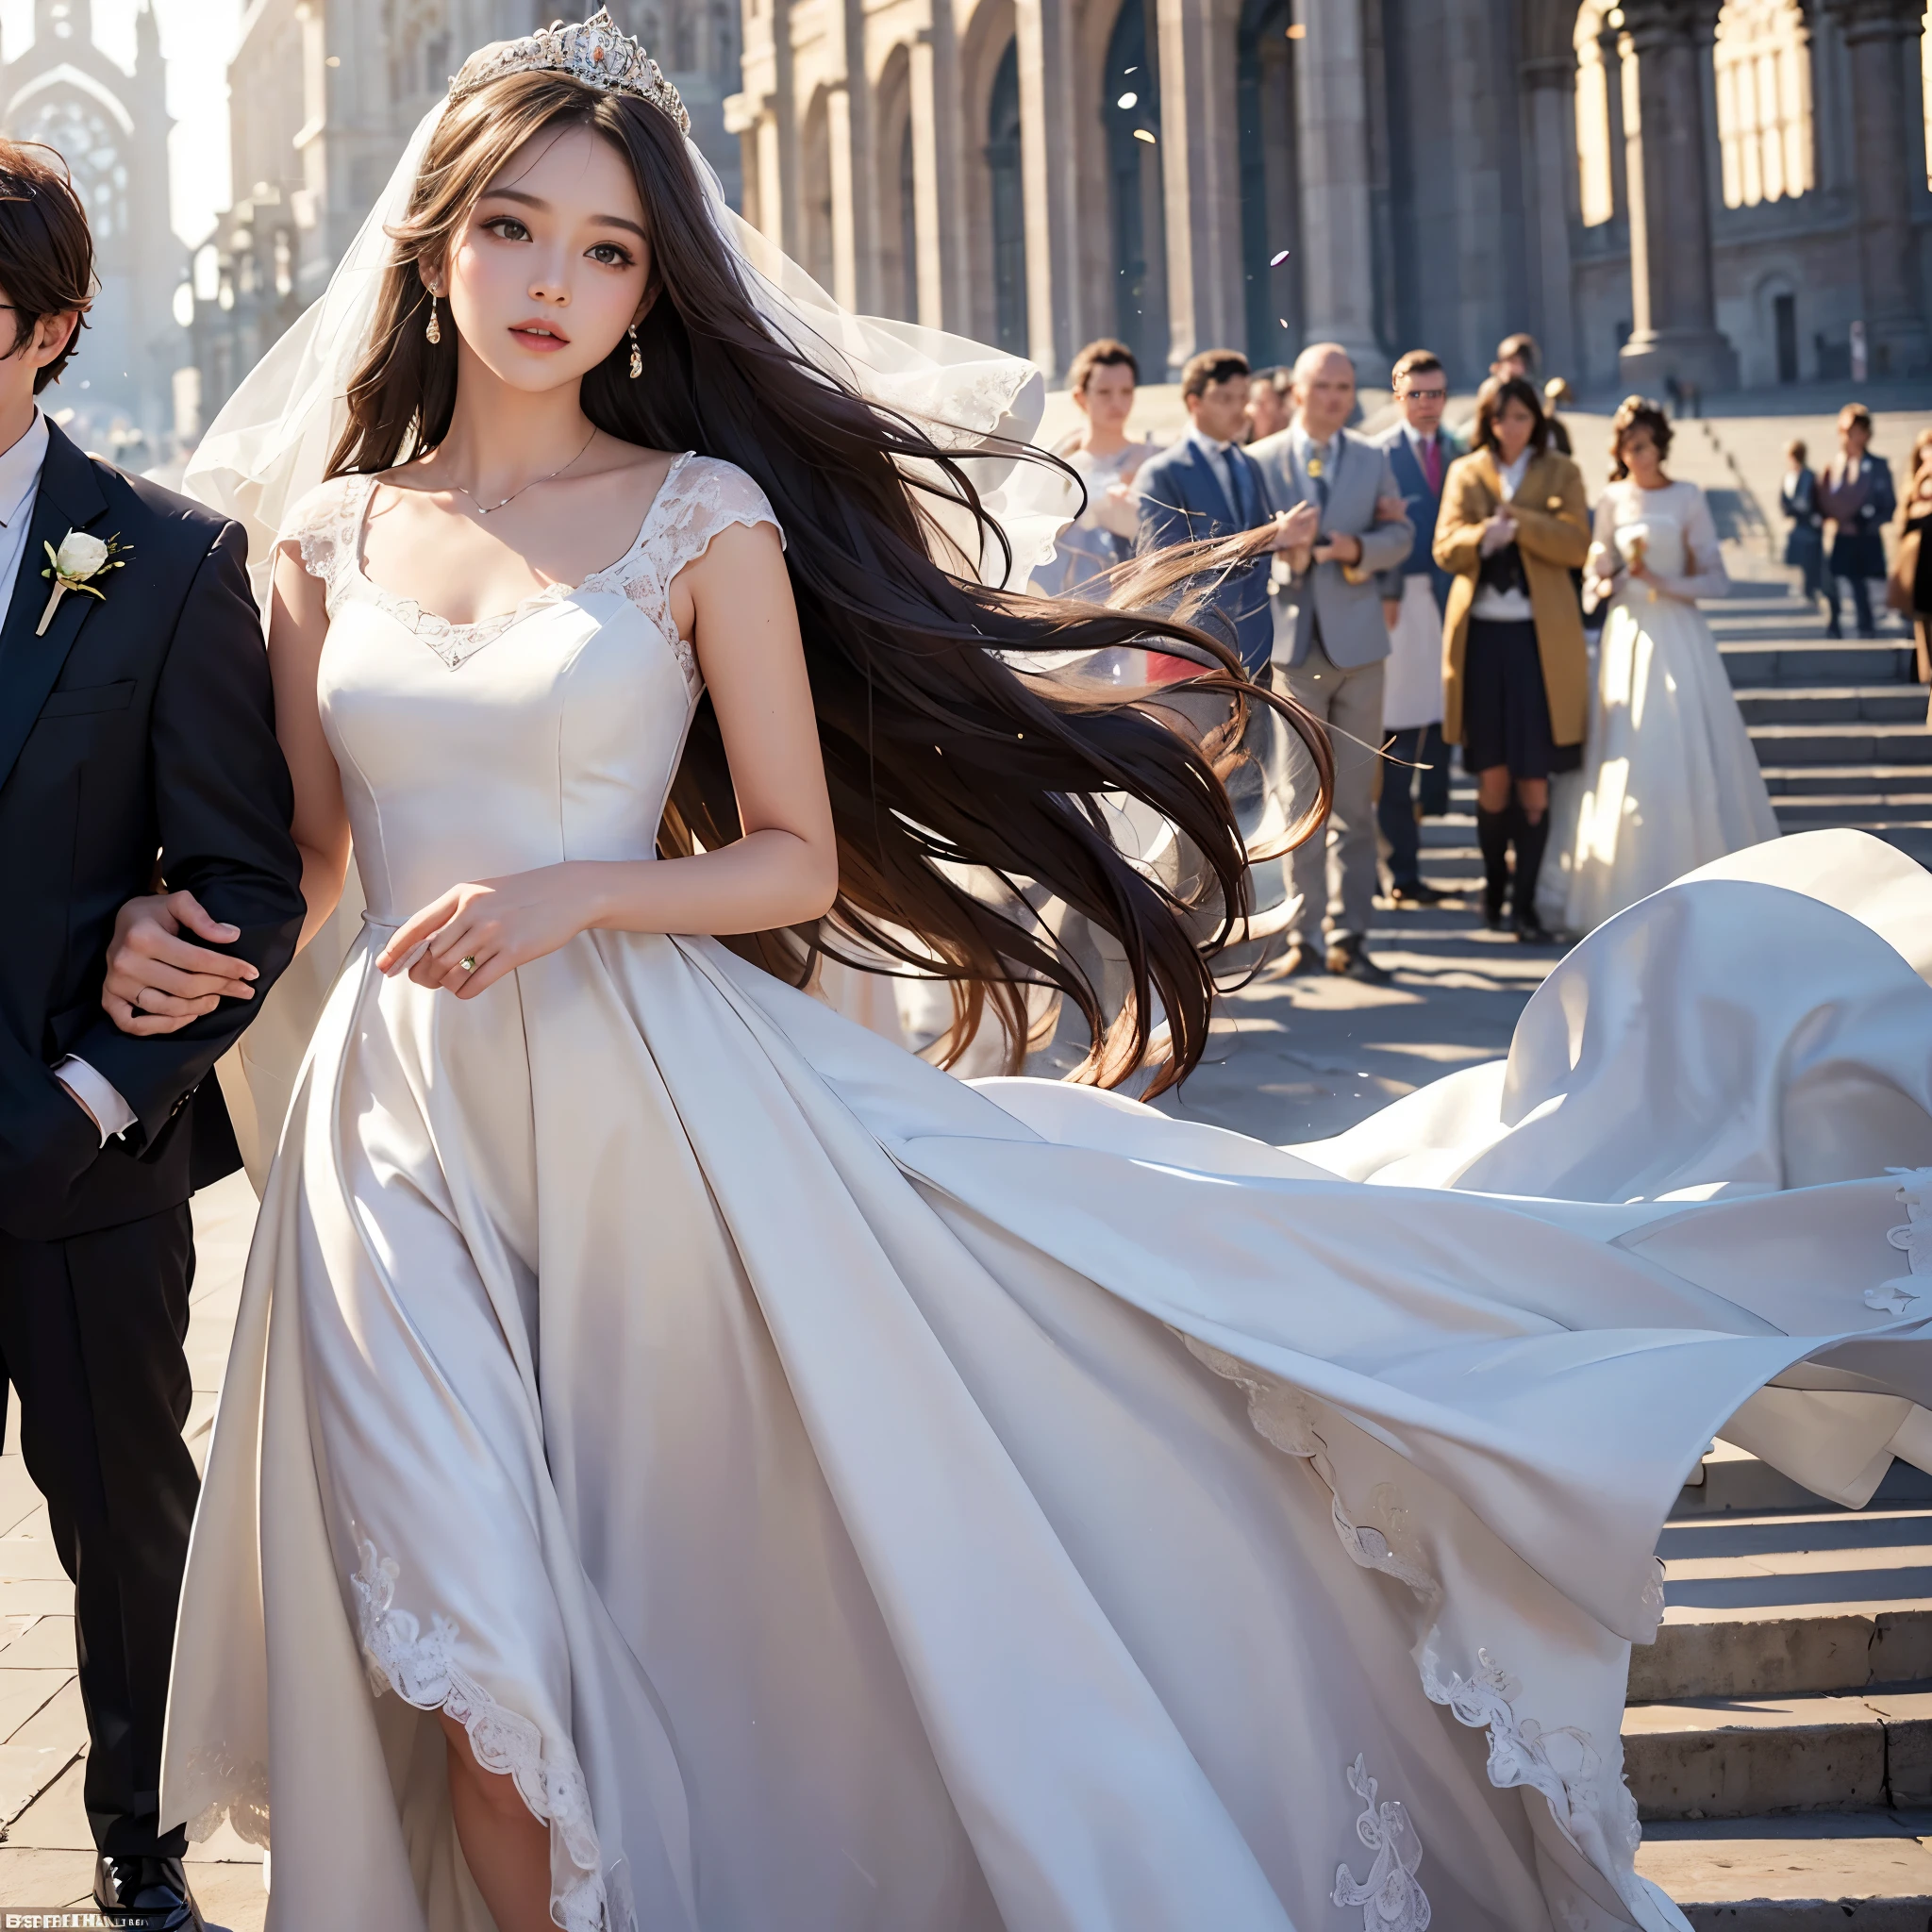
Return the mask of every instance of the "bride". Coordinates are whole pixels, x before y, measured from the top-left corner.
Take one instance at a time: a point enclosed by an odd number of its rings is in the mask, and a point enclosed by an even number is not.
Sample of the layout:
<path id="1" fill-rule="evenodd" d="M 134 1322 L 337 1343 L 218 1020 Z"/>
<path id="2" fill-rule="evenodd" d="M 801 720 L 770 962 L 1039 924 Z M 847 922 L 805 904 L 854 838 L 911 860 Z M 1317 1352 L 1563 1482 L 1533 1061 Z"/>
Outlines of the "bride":
<path id="1" fill-rule="evenodd" d="M 1093 1079 L 1143 1059 L 1158 1002 L 1176 1074 L 1203 1051 L 1210 996 L 1191 905 L 1110 844 L 1094 793 L 1178 827 L 1230 910 L 1241 858 L 1209 757 L 1140 697 L 1013 671 L 997 652 L 1192 634 L 1139 615 L 1011 597 L 967 569 L 976 514 L 1022 582 L 1054 527 L 990 433 L 1039 407 L 1029 373 L 965 344 L 845 317 L 734 228 L 691 158 L 675 95 L 603 17 L 473 57 L 323 308 L 243 389 L 205 447 L 202 486 L 273 533 L 272 657 L 313 928 L 336 905 L 352 848 L 367 914 L 316 1020 L 265 1188 L 182 1596 L 161 1800 L 166 1818 L 274 1841 L 273 1923 L 384 1932 L 1091 1932 L 1684 1928 L 1633 1862 L 1639 1834 L 1618 1743 L 1629 1649 L 1657 1627 L 1657 1529 L 1718 1426 L 1829 1495 L 1861 1502 L 1895 1453 L 1932 1457 L 1925 1308 L 1890 1230 L 1919 1216 L 1932 1135 L 1932 899 L 1921 874 L 1875 841 L 1677 887 L 1562 963 L 1503 1066 L 1455 1075 L 1326 1146 L 1284 1153 L 1078 1085 L 953 1079 L 785 984 L 840 935 L 991 992 L 1023 1027 L 1026 981 L 1055 984 L 1094 1022 Z M 1028 900 L 966 888 L 991 876 L 1081 913 L 1125 960 L 1124 1018 L 1111 1024 Z M 148 1010 L 195 953 L 166 930 L 179 899 L 134 908 L 108 991 Z M 949 404 L 972 448 L 906 413 L 911 396 Z"/>
<path id="2" fill-rule="evenodd" d="M 1633 395 L 1620 406 L 1612 425 L 1613 480 L 1599 501 L 1590 569 L 1610 611 L 1603 629 L 1582 783 L 1572 788 L 1574 826 L 1557 827 L 1568 892 L 1558 924 L 1581 934 L 1690 869 L 1780 834 L 1759 766 L 1713 638 L 1695 600 L 1726 593 L 1728 583 L 1708 503 L 1696 484 L 1671 480 L 1663 470 L 1673 435 L 1668 418 L 1656 404 Z"/>

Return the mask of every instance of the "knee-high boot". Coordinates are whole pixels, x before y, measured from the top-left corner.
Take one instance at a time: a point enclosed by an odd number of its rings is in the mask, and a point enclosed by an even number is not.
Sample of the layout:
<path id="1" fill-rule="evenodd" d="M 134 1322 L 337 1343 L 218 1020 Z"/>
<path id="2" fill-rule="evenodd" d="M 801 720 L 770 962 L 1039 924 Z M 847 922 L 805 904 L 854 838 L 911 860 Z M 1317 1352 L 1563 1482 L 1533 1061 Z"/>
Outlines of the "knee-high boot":
<path id="1" fill-rule="evenodd" d="M 1549 817 L 1547 809 L 1531 824 L 1518 805 L 1514 830 L 1515 864 L 1513 886 L 1513 908 L 1518 936 L 1528 941 L 1544 937 L 1544 930 L 1536 909 L 1537 887 L 1549 834 Z"/>
<path id="2" fill-rule="evenodd" d="M 1485 875 L 1484 911 L 1486 924 L 1492 929 L 1502 926 L 1510 886 L 1508 849 L 1517 808 L 1513 802 L 1500 811 L 1490 811 L 1478 806 L 1475 813 L 1478 841 Z"/>

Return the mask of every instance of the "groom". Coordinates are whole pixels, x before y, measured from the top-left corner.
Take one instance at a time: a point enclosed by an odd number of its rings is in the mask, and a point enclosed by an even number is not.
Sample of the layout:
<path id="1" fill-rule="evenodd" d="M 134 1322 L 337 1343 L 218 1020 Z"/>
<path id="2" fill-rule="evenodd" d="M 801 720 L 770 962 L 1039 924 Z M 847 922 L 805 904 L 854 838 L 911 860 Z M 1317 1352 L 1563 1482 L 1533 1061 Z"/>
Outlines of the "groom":
<path id="1" fill-rule="evenodd" d="M 102 1007 L 104 960 L 122 902 L 157 889 L 192 891 L 209 911 L 202 937 L 249 964 L 259 994 L 291 957 L 303 913 L 289 777 L 275 738 L 268 670 L 240 527 L 81 453 L 36 406 L 73 355 L 94 283 L 87 216 L 52 150 L 0 142 L 0 584 L 11 587 L 0 627 L 0 898 L 9 919 L 0 979 L 0 1416 L 9 1382 L 21 1404 L 21 1447 L 75 1593 L 79 1681 L 91 1739 L 83 1795 L 98 1850 L 95 1901 L 170 1932 L 202 1925 L 184 1880 L 185 1834 L 158 1832 L 158 1765 L 177 1599 L 198 1482 L 181 1434 L 192 1392 L 184 1348 L 193 1261 L 189 1193 L 240 1164 L 211 1068 L 255 1010 L 195 975 L 158 967 L 140 1007 L 186 1026 L 143 1037 L 117 1028 Z"/>

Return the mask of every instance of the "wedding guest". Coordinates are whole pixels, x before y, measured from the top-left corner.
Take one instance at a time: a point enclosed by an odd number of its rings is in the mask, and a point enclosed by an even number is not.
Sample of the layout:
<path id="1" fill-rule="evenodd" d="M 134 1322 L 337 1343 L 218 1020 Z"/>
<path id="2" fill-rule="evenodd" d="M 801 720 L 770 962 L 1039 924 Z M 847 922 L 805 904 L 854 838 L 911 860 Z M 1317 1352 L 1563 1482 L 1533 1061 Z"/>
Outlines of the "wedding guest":
<path id="1" fill-rule="evenodd" d="M 1377 574 L 1401 566 L 1414 541 L 1385 449 L 1345 429 L 1357 401 L 1354 363 L 1338 343 L 1317 343 L 1302 351 L 1293 370 L 1294 426 L 1255 446 L 1253 455 L 1277 509 L 1315 518 L 1307 536 L 1291 539 L 1274 570 L 1273 654 L 1277 686 L 1330 728 L 1335 757 L 1334 794 L 1327 827 L 1294 849 L 1291 864 L 1291 886 L 1301 901 L 1297 925 L 1288 933 L 1287 971 L 1307 970 L 1321 962 L 1330 973 L 1385 984 L 1391 975 L 1365 950 L 1377 882 L 1373 789 L 1382 731 L 1385 662 L 1391 649 Z"/>
<path id="2" fill-rule="evenodd" d="M 1435 904 L 1443 894 L 1420 875 L 1420 820 L 1446 812 L 1448 806 L 1448 751 L 1441 733 L 1443 618 L 1451 577 L 1432 558 L 1433 538 L 1448 467 L 1463 451 L 1441 421 L 1449 391 L 1444 365 L 1431 351 L 1417 348 L 1402 356 L 1393 366 L 1391 383 L 1399 422 L 1379 439 L 1416 536 L 1400 569 L 1384 574 L 1381 587 L 1391 642 L 1385 678 L 1382 719 L 1385 756 L 1376 808 L 1379 828 L 1389 849 L 1390 897 L 1398 908 Z"/>
<path id="3" fill-rule="evenodd" d="M 1463 747 L 1463 763 L 1477 781 L 1477 832 L 1485 871 L 1485 924 L 1499 931 L 1512 924 L 1520 940 L 1538 942 L 1550 937 L 1536 910 L 1536 885 L 1548 838 L 1549 779 L 1580 765 L 1589 703 L 1588 659 L 1580 610 L 1570 575 L 1589 554 L 1590 527 L 1581 474 L 1574 460 L 1552 449 L 1541 397 L 1528 379 L 1491 377 L 1479 393 L 1472 453 L 1456 461 L 1445 483 L 1434 542 L 1434 559 L 1455 575 L 1445 615 L 1444 737 Z"/>
<path id="4" fill-rule="evenodd" d="M 1526 332 L 1519 332 L 1507 337 L 1499 344 L 1490 371 L 1492 379 L 1520 378 L 1535 386 L 1540 359 L 1540 349 L 1534 338 Z M 1553 415 L 1554 402 L 1553 398 L 1544 412 L 1548 427 L 1547 438 L 1549 445 L 1564 456 L 1574 455 L 1567 428 Z M 1563 390 L 1567 399 L 1567 386 L 1557 378 L 1555 385 Z"/>
<path id="5" fill-rule="evenodd" d="M 1897 540 L 1888 591 L 1888 603 L 1910 622 L 1913 631 L 1917 676 L 1922 683 L 1932 684 L 1932 545 L 1924 541 L 1926 526 L 1932 523 L 1932 429 L 1922 430 L 1914 443 L 1911 478 L 1898 513 Z M 1932 727 L 1932 705 L 1928 705 L 1927 725 Z"/>
<path id="6" fill-rule="evenodd" d="M 1575 803 L 1574 825 L 1555 828 L 1570 858 L 1563 925 L 1579 935 L 1698 866 L 1777 836 L 1779 828 L 1747 729 L 1698 598 L 1726 595 L 1728 581 L 1708 502 L 1695 483 L 1671 480 L 1665 470 L 1673 425 L 1658 403 L 1632 395 L 1617 409 L 1611 432 L 1612 481 L 1597 504 L 1588 569 L 1608 613 L 1599 651 L 1582 790 Z"/>
<path id="7" fill-rule="evenodd" d="M 1108 573 L 1132 558 L 1140 516 L 1131 496 L 1131 484 L 1155 447 L 1151 441 L 1129 440 L 1126 427 L 1136 401 L 1138 360 L 1126 344 L 1108 338 L 1086 344 L 1076 355 L 1068 373 L 1069 392 L 1087 422 L 1058 452 L 1077 473 L 1086 488 L 1088 504 L 1080 516 L 1062 532 L 1051 562 L 1035 573 L 1034 585 L 1047 594 L 1075 595 L 1102 602 L 1108 591 Z"/>
<path id="8" fill-rule="evenodd" d="M 1255 372 L 1251 383 L 1247 407 L 1247 432 L 1243 440 L 1249 445 L 1279 433 L 1290 426 L 1292 415 L 1291 393 L 1292 379 L 1291 370 L 1276 367 Z"/>
<path id="9" fill-rule="evenodd" d="M 1144 557 L 1190 541 L 1234 536 L 1271 522 L 1274 512 L 1262 474 L 1240 441 L 1244 429 L 1250 382 L 1249 364 L 1240 352 L 1222 348 L 1196 355 L 1183 367 L 1180 389 L 1191 425 L 1186 437 L 1142 462 L 1134 486 L 1138 511 L 1136 553 Z M 1205 624 L 1219 623 L 1251 677 L 1266 677 L 1274 629 L 1268 597 L 1272 558 L 1265 555 L 1226 571 L 1194 621 Z"/>
<path id="10" fill-rule="evenodd" d="M 1887 576 L 1882 531 L 1897 511 L 1890 466 L 1869 450 L 1874 426 L 1871 411 L 1856 402 L 1843 408 L 1837 422 L 1840 451 L 1819 481 L 1818 507 L 1834 525 L 1825 588 L 1830 616 L 1826 636 L 1840 638 L 1839 579 L 1849 579 L 1858 638 L 1875 637 L 1870 581 Z"/>
<path id="11" fill-rule="evenodd" d="M 1552 376 L 1543 385 L 1545 413 L 1549 427 L 1552 445 L 1564 455 L 1574 455 L 1569 431 L 1557 412 L 1561 406 L 1574 406 L 1575 396 L 1567 381 L 1559 376 Z"/>
<path id="12" fill-rule="evenodd" d="M 1807 443 L 1802 440 L 1794 440 L 1787 445 L 1788 467 L 1779 486 L 1780 509 L 1790 525 L 1783 553 L 1784 563 L 1800 571 L 1802 591 L 1807 603 L 1823 597 L 1829 610 L 1833 605 L 1824 589 L 1824 515 L 1818 504 L 1818 475 L 1808 466 Z"/>

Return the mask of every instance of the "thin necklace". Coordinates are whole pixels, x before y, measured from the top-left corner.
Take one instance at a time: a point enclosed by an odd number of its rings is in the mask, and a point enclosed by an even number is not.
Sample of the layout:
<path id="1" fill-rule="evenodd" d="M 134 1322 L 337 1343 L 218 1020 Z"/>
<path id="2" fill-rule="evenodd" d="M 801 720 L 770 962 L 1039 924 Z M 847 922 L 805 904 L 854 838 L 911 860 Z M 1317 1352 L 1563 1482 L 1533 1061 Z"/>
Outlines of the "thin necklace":
<path id="1" fill-rule="evenodd" d="M 571 459 L 558 469 L 533 479 L 498 502 L 485 507 L 466 487 L 452 481 L 451 488 L 470 500 L 477 516 L 485 517 L 502 508 L 531 488 L 549 480 L 553 480 L 574 465 L 587 452 L 598 432 L 594 424 L 587 441 Z"/>

